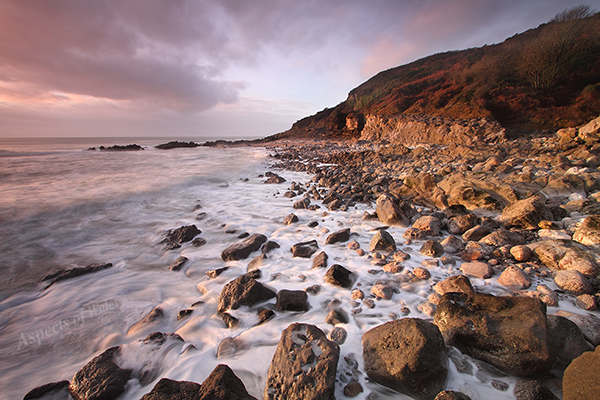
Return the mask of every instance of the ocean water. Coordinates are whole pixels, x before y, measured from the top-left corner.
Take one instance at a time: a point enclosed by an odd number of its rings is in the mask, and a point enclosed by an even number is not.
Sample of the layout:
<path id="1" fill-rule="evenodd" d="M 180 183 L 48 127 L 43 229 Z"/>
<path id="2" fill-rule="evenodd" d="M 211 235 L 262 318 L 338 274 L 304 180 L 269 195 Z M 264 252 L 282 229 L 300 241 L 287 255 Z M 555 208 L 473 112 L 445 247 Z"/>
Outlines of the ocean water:
<path id="1" fill-rule="evenodd" d="M 311 270 L 311 260 L 292 258 L 289 248 L 296 243 L 314 238 L 329 255 L 329 264 L 338 263 L 354 271 L 365 292 L 378 280 L 396 278 L 370 274 L 371 261 L 347 249 L 345 244 L 324 245 L 327 234 L 349 226 L 355 240 L 367 251 L 377 222 L 361 220 L 365 210 L 374 211 L 369 205 L 356 205 L 347 212 L 292 210 L 292 200 L 282 196 L 293 180 L 305 186 L 312 177 L 298 172 L 275 171 L 287 179 L 286 184 L 265 185 L 263 174 L 271 169 L 270 151 L 262 148 L 200 148 L 160 151 L 151 147 L 168 140 L 136 138 L 135 142 L 148 148 L 137 152 L 83 151 L 92 146 L 133 143 L 129 141 L 88 140 L 0 141 L 0 389 L 0 399 L 17 399 L 36 386 L 70 378 L 90 360 L 110 346 L 123 345 L 119 364 L 149 378 L 145 385 L 132 378 L 120 399 L 140 399 L 162 377 L 201 383 L 219 363 L 229 364 L 253 396 L 262 398 L 266 374 L 282 331 L 293 322 L 313 323 L 326 332 L 334 328 L 325 323 L 329 302 L 337 299 L 352 321 L 342 325 L 349 335 L 342 347 L 336 397 L 342 399 L 346 371 L 352 370 L 343 358 L 355 359 L 359 372 L 354 375 L 366 390 L 356 398 L 364 399 L 374 391 L 380 400 L 407 398 L 368 382 L 362 370 L 361 334 L 391 318 L 403 306 L 410 307 L 410 316 L 431 319 L 417 308 L 427 301 L 432 284 L 456 273 L 456 267 L 431 268 L 432 280 L 405 285 L 390 301 L 377 301 L 375 307 L 352 316 L 350 291 L 322 283 L 325 270 Z M 262 268 L 261 282 L 273 289 L 304 289 L 315 284 L 323 285 L 320 294 L 309 296 L 310 310 L 305 313 L 278 313 L 274 319 L 259 326 L 256 311 L 245 307 L 229 312 L 241 321 L 237 328 L 227 329 L 216 315 L 219 294 L 226 283 L 246 272 L 249 260 L 223 262 L 219 255 L 224 248 L 239 241 L 237 235 L 244 232 L 264 234 L 282 246 L 270 253 Z M 469 394 L 473 398 L 513 399 L 514 378 L 491 373 L 472 360 L 453 350 L 453 355 L 471 366 L 472 373 L 459 372 L 452 361 L 447 387 Z M 114 263 L 113 268 L 59 282 L 45 289 L 39 280 L 50 270 L 103 262 Z M 161 242 L 167 230 L 195 223 L 207 243 L 199 248 L 186 244 L 175 250 L 167 250 Z M 141 342 L 148 334 L 157 331 L 178 333 L 186 342 L 169 341 L 161 347 Z M 164 318 L 132 332 L 129 328 L 158 305 L 164 310 Z M 225 338 L 233 338 L 238 346 L 234 353 L 217 359 L 217 348 Z M 418 252 L 419 244 L 402 247 L 412 255 L 405 268 L 417 267 L 424 258 Z M 493 280 L 473 282 L 487 293 L 503 294 L 503 290 Z M 168 266 L 181 255 L 190 259 L 181 271 L 169 271 Z M 206 271 L 226 266 L 230 268 L 216 279 L 208 279 Z M 200 301 L 189 317 L 177 320 L 177 313 Z M 301 219 L 288 227 L 282 221 L 292 211 Z M 403 228 L 392 228 L 388 231 L 400 241 Z M 318 228 L 307 227 L 310 221 L 318 221 Z M 195 219 L 199 213 L 207 213 L 202 221 Z"/>

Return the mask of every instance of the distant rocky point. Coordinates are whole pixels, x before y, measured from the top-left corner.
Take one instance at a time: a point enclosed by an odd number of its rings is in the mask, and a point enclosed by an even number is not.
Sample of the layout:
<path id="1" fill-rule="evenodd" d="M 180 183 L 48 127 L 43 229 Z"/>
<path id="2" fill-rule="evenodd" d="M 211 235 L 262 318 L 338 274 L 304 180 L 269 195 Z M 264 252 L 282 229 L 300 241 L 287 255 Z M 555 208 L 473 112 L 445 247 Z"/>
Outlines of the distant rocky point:
<path id="1" fill-rule="evenodd" d="M 98 147 L 98 150 L 102 151 L 136 151 L 143 150 L 145 149 L 141 146 L 136 144 L 131 144 L 127 145 L 115 145 L 108 147 L 102 146 Z M 93 151 L 97 150 L 95 147 L 91 147 L 86 150 Z"/>
<path id="2" fill-rule="evenodd" d="M 192 141 L 188 142 L 172 141 L 169 142 L 164 144 L 161 144 L 154 147 L 162 150 L 166 150 L 178 148 L 194 148 L 199 146 L 201 145 Z"/>

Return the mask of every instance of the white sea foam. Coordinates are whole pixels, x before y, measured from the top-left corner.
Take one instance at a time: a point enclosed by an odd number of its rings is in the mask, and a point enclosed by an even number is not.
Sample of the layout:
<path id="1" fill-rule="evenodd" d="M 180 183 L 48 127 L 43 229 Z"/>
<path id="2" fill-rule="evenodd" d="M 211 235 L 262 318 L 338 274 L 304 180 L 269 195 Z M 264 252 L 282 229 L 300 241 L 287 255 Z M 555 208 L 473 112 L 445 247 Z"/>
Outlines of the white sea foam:
<path id="1" fill-rule="evenodd" d="M 329 302 L 337 299 L 352 321 L 341 325 L 349 333 L 346 343 L 341 346 L 340 371 L 346 369 L 344 357 L 352 357 L 363 371 L 361 339 L 363 332 L 390 320 L 390 313 L 400 314 L 399 307 L 408 306 L 411 316 L 431 319 L 419 311 L 418 305 L 427 301 L 432 285 L 457 271 L 458 266 L 430 268 L 432 279 L 404 286 L 390 301 L 377 301 L 375 307 L 353 315 L 349 290 L 323 283 L 324 269 L 311 269 L 311 260 L 291 257 L 290 249 L 293 244 L 315 238 L 329 256 L 329 264 L 339 263 L 359 275 L 355 286 L 366 291 L 378 280 L 398 280 L 398 276 L 369 273 L 373 267 L 367 258 L 347 249 L 345 243 L 325 245 L 326 233 L 349 227 L 362 248 L 367 250 L 377 222 L 362 220 L 362 213 L 373 208 L 361 204 L 345 212 L 328 212 L 291 209 L 294 200 L 282 197 L 291 180 L 305 184 L 311 177 L 302 173 L 276 171 L 289 182 L 279 185 L 267 185 L 259 175 L 269 170 L 268 152 L 263 149 L 215 149 L 197 148 L 163 152 L 151 149 L 135 153 L 61 152 L 48 156 L 24 156 L 19 165 L 13 165 L 12 185 L 2 182 L 17 204 L 0 203 L 0 214 L 12 208 L 18 212 L 0 225 L 2 237 L 7 238 L 0 251 L 4 297 L 0 309 L 0 397 L 18 398 L 35 386 L 72 377 L 87 361 L 110 346 L 124 345 L 119 363 L 137 372 L 154 370 L 153 381 L 145 386 L 133 379 L 122 399 L 140 399 L 162 377 L 201 383 L 220 362 L 231 366 L 253 396 L 261 399 L 267 372 L 282 331 L 293 322 L 311 323 L 328 332 L 334 327 L 325 323 Z M 282 246 L 268 254 L 260 281 L 275 291 L 283 289 L 301 290 L 316 284 L 323 285 L 319 294 L 309 296 L 310 310 L 304 313 L 278 312 L 275 318 L 257 327 L 256 310 L 245 307 L 229 312 L 241 321 L 237 327 L 228 330 L 216 315 L 219 294 L 226 283 L 246 272 L 249 260 L 223 262 L 219 255 L 225 247 L 240 240 L 231 231 L 261 233 Z M 513 399 L 514 378 L 490 375 L 469 358 L 454 350 L 454 357 L 465 357 L 473 372 L 461 373 L 451 361 L 447 388 L 465 392 L 475 398 Z M 113 262 L 113 268 L 56 283 L 47 289 L 35 285 L 49 268 L 91 264 L 97 262 Z M 166 230 L 196 223 L 207 243 L 199 248 L 186 244 L 180 249 L 167 251 L 161 243 Z M 186 342 L 171 341 L 161 348 L 141 342 L 147 334 L 158 331 L 178 333 Z M 404 397 L 367 381 L 363 372 L 358 377 L 366 391 L 356 398 L 365 399 L 371 391 L 377 392 L 380 399 Z M 166 317 L 128 335 L 129 328 L 155 307 L 160 307 Z M 239 346 L 235 354 L 217 359 L 217 349 L 223 338 L 234 337 Z M 413 257 L 404 264 L 410 271 L 424 259 L 417 244 L 402 247 Z M 474 280 L 474 284 L 487 293 L 504 294 L 503 289 L 493 280 Z M 181 271 L 171 271 L 166 267 L 181 254 L 189 259 Z M 225 266 L 230 268 L 216 279 L 208 279 L 206 271 Z M 178 312 L 201 300 L 190 316 L 177 320 Z M 301 221 L 286 227 L 284 217 L 293 211 Z M 492 379 L 508 384 L 508 390 L 502 392 L 491 385 Z M 391 227 L 388 231 L 399 241 L 404 229 Z M 336 397 L 342 398 L 343 377 L 339 377 Z M 194 219 L 199 212 L 207 213 L 204 220 Z M 309 221 L 318 221 L 318 228 L 308 228 Z M 203 208 L 192 211 L 198 203 Z M 553 282 L 544 282 L 554 289 Z"/>

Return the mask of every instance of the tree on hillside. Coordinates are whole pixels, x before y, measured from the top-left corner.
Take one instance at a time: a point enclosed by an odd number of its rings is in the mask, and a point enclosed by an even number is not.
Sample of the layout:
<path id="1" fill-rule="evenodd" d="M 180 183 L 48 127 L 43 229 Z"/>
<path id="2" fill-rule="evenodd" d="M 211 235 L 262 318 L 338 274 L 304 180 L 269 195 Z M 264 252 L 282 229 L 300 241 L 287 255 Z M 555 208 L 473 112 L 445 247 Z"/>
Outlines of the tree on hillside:
<path id="1" fill-rule="evenodd" d="M 569 73 L 580 56 L 586 52 L 590 45 L 590 38 L 585 31 L 586 26 L 583 19 L 594 14 L 593 10 L 588 6 L 583 5 L 568 9 L 556 15 L 540 34 L 537 39 L 527 44 L 522 51 L 519 66 L 519 73 L 536 89 L 548 89 L 556 84 Z"/>

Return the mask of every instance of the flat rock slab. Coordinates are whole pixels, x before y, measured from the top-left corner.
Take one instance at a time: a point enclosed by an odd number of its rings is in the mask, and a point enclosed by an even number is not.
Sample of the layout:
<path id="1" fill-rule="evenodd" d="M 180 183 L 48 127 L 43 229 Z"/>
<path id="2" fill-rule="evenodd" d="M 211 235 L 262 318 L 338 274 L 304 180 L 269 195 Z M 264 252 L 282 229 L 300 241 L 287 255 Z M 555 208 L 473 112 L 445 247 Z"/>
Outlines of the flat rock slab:
<path id="1" fill-rule="evenodd" d="M 437 326 L 424 320 L 415 318 L 404 318 L 380 325 L 370 330 L 363 335 L 362 340 L 365 371 L 370 379 L 399 392 L 406 394 L 416 399 L 433 399 L 444 387 L 448 373 L 448 358 L 444 340 Z"/>
<path id="2" fill-rule="evenodd" d="M 83 275 L 92 273 L 113 267 L 113 263 L 100 263 L 98 264 L 93 264 L 83 267 L 77 267 L 69 269 L 63 270 L 56 270 L 52 271 L 43 277 L 41 281 L 49 281 L 47 288 L 57 282 L 60 281 L 77 277 Z"/>
<path id="3" fill-rule="evenodd" d="M 263 243 L 267 242 L 267 236 L 260 234 L 254 234 L 240 242 L 232 245 L 226 248 L 221 254 L 221 258 L 225 261 L 238 260 L 245 259 L 253 252 L 259 250 Z"/>
<path id="4" fill-rule="evenodd" d="M 291 249 L 293 257 L 310 258 L 319 248 L 318 244 L 316 240 L 311 240 L 311 241 L 294 244 Z"/>
<path id="5" fill-rule="evenodd" d="M 120 351 L 120 347 L 112 347 L 93 359 L 74 375 L 69 386 L 69 392 L 74 399 L 81 400 L 107 400 L 114 399 L 121 395 L 125 390 L 125 386 L 132 374 L 132 370 L 120 368 L 114 361 L 114 357 L 118 355 Z"/>
<path id="6" fill-rule="evenodd" d="M 270 299 L 275 297 L 276 293 L 272 290 L 266 287 L 254 279 L 246 275 L 242 275 L 225 285 L 219 297 L 218 312 L 224 312 L 230 309 L 236 309 L 242 306 L 250 306 Z"/>
<path id="7" fill-rule="evenodd" d="M 526 297 L 499 297 L 483 294 L 447 293 L 441 297 L 433 321 L 439 328 L 447 345 L 456 347 L 463 352 L 488 363 L 508 374 L 523 377 L 540 376 L 549 373 L 556 358 L 551 344 L 546 321 L 546 307 L 541 301 Z"/>
<path id="8" fill-rule="evenodd" d="M 264 394 L 264 399 L 299 399 L 312 400 L 335 399 L 335 384 L 337 368 L 340 352 L 339 346 L 335 342 L 328 340 L 324 333 L 314 325 L 294 323 L 283 331 L 268 372 Z"/>

